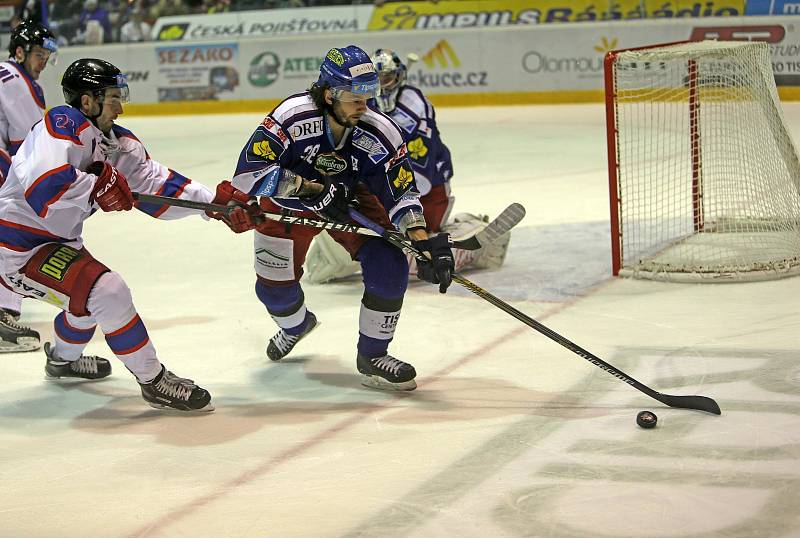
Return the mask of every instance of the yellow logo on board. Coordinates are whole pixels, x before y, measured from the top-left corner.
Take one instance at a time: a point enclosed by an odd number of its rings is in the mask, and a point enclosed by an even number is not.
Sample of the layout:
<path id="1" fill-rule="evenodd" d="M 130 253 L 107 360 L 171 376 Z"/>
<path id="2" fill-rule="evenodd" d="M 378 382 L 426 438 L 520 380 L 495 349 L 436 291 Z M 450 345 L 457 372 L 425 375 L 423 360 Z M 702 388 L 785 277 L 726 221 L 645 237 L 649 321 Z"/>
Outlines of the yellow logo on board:
<path id="1" fill-rule="evenodd" d="M 452 47 L 447 40 L 441 40 L 435 44 L 422 58 L 428 68 L 433 68 L 437 62 L 440 68 L 453 67 L 460 67 L 460 61 Z"/>

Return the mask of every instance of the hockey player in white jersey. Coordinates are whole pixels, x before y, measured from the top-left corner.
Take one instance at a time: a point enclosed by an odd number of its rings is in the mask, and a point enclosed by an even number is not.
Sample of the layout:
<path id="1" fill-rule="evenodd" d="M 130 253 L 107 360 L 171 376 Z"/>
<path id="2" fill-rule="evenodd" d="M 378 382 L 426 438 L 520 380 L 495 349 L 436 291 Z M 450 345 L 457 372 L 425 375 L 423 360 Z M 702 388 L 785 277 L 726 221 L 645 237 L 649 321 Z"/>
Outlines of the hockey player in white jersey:
<path id="1" fill-rule="evenodd" d="M 47 378 L 101 379 L 109 375 L 112 367 L 106 359 L 81 354 L 99 325 L 108 345 L 139 382 L 143 399 L 153 407 L 192 411 L 213 411 L 210 394 L 190 380 L 174 375 L 163 366 L 132 301 L 131 292 L 122 277 L 94 258 L 85 248 L 81 234 L 83 221 L 99 210 L 106 211 L 140 210 L 158 219 L 174 219 L 198 213 L 194 210 L 134 202 L 132 191 L 201 201 L 228 204 L 236 191 L 219 187 L 216 198 L 207 188 L 153 160 L 133 133 L 114 122 L 128 100 L 129 88 L 119 69 L 104 60 L 78 59 L 63 73 L 62 86 L 67 105 L 52 107 L 34 127 L 13 158 L 8 177 L 0 190 L 0 282 L 17 293 L 49 302 L 62 310 L 54 320 L 54 344 L 45 343 Z"/>
<path id="2" fill-rule="evenodd" d="M 37 82 L 40 74 L 57 53 L 57 47 L 54 36 L 46 27 L 31 21 L 22 21 L 12 32 L 9 44 L 9 59 L 0 63 L 0 186 L 5 179 L 13 156 L 34 124 L 42 119 L 45 108 L 44 92 Z M 0 353 L 33 351 L 41 347 L 39 333 L 19 322 L 23 297 L 0 286 Z"/>
<path id="3" fill-rule="evenodd" d="M 370 57 L 379 75 L 381 90 L 374 103 L 380 111 L 391 117 L 400 128 L 406 141 L 429 233 L 448 232 L 455 242 L 479 233 L 487 225 L 488 218 L 468 213 L 456 214 L 452 221 L 447 222 L 455 201 L 449 184 L 454 172 L 450 152 L 443 142 L 437 125 L 434 107 L 420 89 L 406 82 L 407 67 L 393 50 L 379 49 Z M 358 271 L 359 267 L 325 232 L 316 237 L 308 254 L 306 264 L 306 278 L 312 283 L 321 283 L 350 276 Z M 469 268 L 484 269 L 495 269 L 503 264 L 509 243 L 510 233 L 506 233 L 493 243 L 476 250 L 454 249 L 456 272 Z M 416 260 L 409 255 L 409 267 L 412 274 L 417 273 Z"/>

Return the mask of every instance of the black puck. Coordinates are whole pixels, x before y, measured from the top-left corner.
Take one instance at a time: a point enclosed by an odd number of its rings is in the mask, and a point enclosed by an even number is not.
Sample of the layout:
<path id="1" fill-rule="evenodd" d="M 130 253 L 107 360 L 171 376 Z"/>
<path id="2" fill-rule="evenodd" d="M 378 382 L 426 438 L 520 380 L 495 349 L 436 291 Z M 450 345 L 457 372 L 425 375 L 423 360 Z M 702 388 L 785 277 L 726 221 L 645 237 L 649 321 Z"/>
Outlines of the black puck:
<path id="1" fill-rule="evenodd" d="M 639 426 L 646 429 L 650 429 L 655 427 L 657 423 L 657 417 L 654 412 L 648 411 L 642 411 L 637 414 L 636 421 Z"/>

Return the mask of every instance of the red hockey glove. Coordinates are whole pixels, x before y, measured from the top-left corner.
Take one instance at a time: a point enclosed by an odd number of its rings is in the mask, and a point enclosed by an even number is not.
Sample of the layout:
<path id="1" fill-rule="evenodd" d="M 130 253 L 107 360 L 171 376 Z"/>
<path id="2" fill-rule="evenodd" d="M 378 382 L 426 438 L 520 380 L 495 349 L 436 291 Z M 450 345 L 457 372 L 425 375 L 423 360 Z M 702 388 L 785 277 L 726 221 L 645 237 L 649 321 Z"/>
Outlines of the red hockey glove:
<path id="1" fill-rule="evenodd" d="M 217 185 L 216 190 L 216 195 L 212 203 L 217 204 L 230 206 L 234 208 L 226 212 L 205 211 L 207 215 L 212 218 L 223 221 L 233 232 L 240 233 L 254 229 L 260 221 L 259 216 L 263 213 L 256 199 L 237 189 L 227 180 Z"/>
<path id="2" fill-rule="evenodd" d="M 133 196 L 124 175 L 107 162 L 103 161 L 95 161 L 87 167 L 86 172 L 97 176 L 94 188 L 91 194 L 91 201 L 96 201 L 103 211 L 125 211 L 133 209 Z"/>

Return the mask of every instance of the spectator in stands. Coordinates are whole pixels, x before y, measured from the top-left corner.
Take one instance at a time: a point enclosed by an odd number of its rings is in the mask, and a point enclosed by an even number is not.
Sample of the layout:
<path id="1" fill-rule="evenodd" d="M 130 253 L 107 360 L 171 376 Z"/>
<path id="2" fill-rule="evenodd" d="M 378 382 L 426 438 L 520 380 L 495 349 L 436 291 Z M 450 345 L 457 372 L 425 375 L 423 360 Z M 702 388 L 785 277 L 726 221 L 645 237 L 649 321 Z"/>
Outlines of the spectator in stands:
<path id="1" fill-rule="evenodd" d="M 50 4 L 49 16 L 50 20 L 50 29 L 56 34 L 59 46 L 64 46 L 68 45 L 74 41 L 78 32 L 80 15 L 82 9 L 81 4 L 81 0 L 59 0 Z"/>
<path id="2" fill-rule="evenodd" d="M 107 43 L 112 41 L 111 24 L 108 11 L 98 6 L 98 0 L 85 0 L 84 5 L 84 9 L 80 16 L 79 24 L 80 36 L 85 44 L 97 44 L 105 42 Z"/>
<path id="3" fill-rule="evenodd" d="M 12 29 L 17 26 L 20 21 L 25 20 L 30 20 L 38 24 L 42 24 L 43 20 L 42 13 L 42 4 L 41 0 L 21 0 L 20 4 L 18 5 L 12 18 L 11 25 Z"/>
<path id="4" fill-rule="evenodd" d="M 130 16 L 129 21 L 122 25 L 120 32 L 120 42 L 134 42 L 149 41 L 151 38 L 151 26 L 143 20 L 144 14 L 140 9 L 137 8 L 130 12 Z"/>
<path id="5" fill-rule="evenodd" d="M 150 17 L 152 20 L 156 20 L 160 17 L 179 15 L 185 15 L 191 12 L 190 11 L 189 7 L 180 0 L 159 0 L 150 8 Z"/>
<path id="6" fill-rule="evenodd" d="M 229 12 L 231 8 L 231 4 L 230 0 L 210 0 L 206 2 L 206 6 L 205 12 L 209 14 Z"/>

